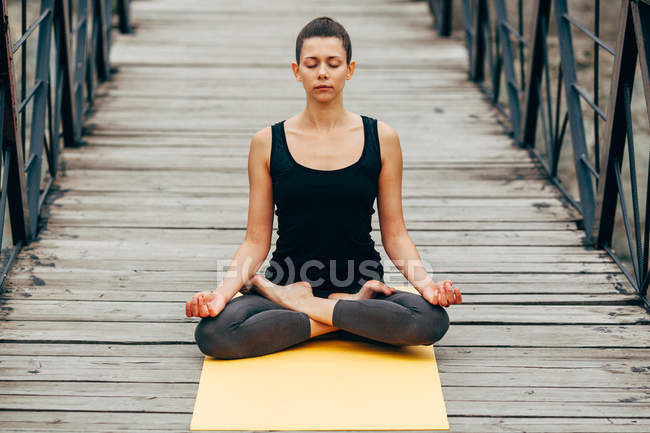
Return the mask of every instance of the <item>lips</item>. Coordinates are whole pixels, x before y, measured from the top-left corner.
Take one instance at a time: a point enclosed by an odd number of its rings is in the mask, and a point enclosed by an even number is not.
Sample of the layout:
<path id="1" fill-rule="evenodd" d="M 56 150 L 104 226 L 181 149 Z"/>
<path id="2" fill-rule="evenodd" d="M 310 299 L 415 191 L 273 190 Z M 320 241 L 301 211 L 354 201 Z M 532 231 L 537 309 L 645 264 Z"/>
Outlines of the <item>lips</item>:
<path id="1" fill-rule="evenodd" d="M 331 88 L 331 86 L 326 86 L 322 85 L 324 86 L 317 86 L 316 89 L 324 89 Z"/>

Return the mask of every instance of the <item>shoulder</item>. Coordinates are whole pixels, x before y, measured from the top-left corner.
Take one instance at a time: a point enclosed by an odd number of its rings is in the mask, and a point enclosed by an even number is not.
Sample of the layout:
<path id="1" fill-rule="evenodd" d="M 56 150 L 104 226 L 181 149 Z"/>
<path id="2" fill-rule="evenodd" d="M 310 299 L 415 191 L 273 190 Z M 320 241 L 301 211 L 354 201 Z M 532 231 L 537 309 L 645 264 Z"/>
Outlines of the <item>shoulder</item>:
<path id="1" fill-rule="evenodd" d="M 391 143 L 399 142 L 399 138 L 397 133 L 394 128 L 393 128 L 385 122 L 377 119 L 377 125 L 378 133 L 380 141 L 382 141 L 390 144 Z"/>
<path id="2" fill-rule="evenodd" d="M 266 126 L 259 130 L 254 133 L 251 141 L 252 145 L 260 146 L 264 144 L 270 144 L 272 137 L 272 126 Z"/>
<path id="3" fill-rule="evenodd" d="M 255 161 L 264 163 L 268 168 L 270 165 L 270 157 L 272 141 L 272 130 L 271 126 L 267 126 L 253 133 L 251 141 L 249 155 L 249 159 Z"/>
<path id="4" fill-rule="evenodd" d="M 378 136 L 382 158 L 382 162 L 387 157 L 392 158 L 401 153 L 399 137 L 395 129 L 383 121 L 377 119 L 377 124 Z"/>

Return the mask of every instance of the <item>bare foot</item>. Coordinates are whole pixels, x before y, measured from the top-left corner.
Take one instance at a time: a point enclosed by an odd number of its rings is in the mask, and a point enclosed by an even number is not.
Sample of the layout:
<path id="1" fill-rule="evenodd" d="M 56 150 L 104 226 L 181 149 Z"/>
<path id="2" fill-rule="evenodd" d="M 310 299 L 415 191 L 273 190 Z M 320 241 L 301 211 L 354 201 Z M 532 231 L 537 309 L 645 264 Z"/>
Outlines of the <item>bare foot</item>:
<path id="1" fill-rule="evenodd" d="M 383 293 L 387 295 L 394 293 L 394 288 L 388 286 L 384 283 L 378 280 L 368 280 L 357 293 L 339 293 L 341 292 L 331 293 L 328 297 L 328 299 L 340 299 L 355 300 L 370 299 L 374 297 L 376 293 Z"/>
<path id="2" fill-rule="evenodd" d="M 305 281 L 300 281 L 287 285 L 278 285 L 273 283 L 261 275 L 257 274 L 244 285 L 250 290 L 254 290 L 261 295 L 285 308 L 293 310 L 297 310 L 299 305 L 306 300 L 313 297 L 313 292 L 310 284 Z"/>

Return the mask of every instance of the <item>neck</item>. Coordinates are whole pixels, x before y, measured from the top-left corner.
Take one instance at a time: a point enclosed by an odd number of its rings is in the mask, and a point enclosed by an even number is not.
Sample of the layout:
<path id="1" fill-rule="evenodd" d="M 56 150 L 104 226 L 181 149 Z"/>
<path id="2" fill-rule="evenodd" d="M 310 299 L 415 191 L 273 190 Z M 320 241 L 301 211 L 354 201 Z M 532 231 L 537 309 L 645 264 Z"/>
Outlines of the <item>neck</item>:
<path id="1" fill-rule="evenodd" d="M 312 99 L 307 99 L 307 103 L 305 108 L 301 115 L 301 120 L 305 125 L 318 131 L 328 131 L 346 122 L 350 114 L 343 105 L 341 95 L 325 104 L 320 103 Z"/>

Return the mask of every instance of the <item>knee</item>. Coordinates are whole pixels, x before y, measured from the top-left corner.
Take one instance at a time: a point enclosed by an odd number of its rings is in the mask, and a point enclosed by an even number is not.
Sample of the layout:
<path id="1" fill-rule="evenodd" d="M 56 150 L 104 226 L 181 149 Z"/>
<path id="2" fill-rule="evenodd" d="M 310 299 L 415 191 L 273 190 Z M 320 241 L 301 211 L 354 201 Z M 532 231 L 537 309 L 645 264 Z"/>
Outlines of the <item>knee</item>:
<path id="1" fill-rule="evenodd" d="M 411 335 L 415 344 L 422 345 L 430 345 L 440 340 L 445 335 L 449 328 L 450 324 L 449 316 L 445 308 L 439 305 L 435 305 L 429 304 L 429 307 L 423 312 L 417 313 L 417 318 L 413 321 Z"/>
<path id="2" fill-rule="evenodd" d="M 238 353 L 233 333 L 229 331 L 228 326 L 222 326 L 217 319 L 219 316 L 214 317 L 208 317 L 202 318 L 195 328 L 195 340 L 199 349 L 203 354 L 219 359 L 234 359 L 242 357 L 240 352 Z"/>

